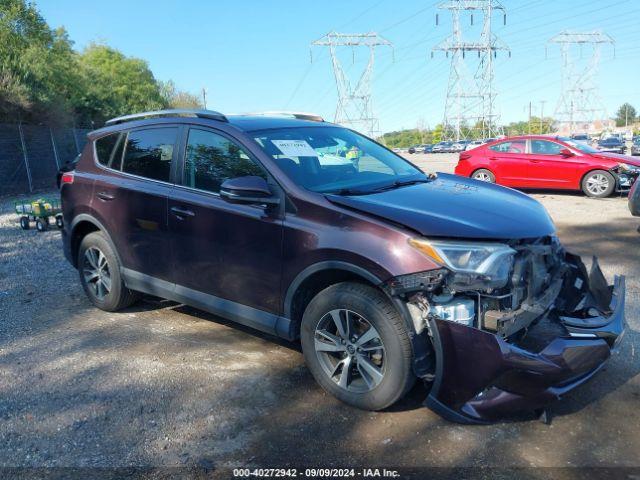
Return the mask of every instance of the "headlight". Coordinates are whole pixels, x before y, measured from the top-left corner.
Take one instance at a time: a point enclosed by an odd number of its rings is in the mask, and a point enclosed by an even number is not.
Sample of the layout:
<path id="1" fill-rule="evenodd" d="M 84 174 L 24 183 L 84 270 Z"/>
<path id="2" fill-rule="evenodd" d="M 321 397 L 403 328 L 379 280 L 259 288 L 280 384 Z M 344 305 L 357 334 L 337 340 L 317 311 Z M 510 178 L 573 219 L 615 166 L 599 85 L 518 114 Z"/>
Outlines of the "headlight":
<path id="1" fill-rule="evenodd" d="M 479 289 L 486 290 L 504 287 L 507 284 L 512 267 L 516 251 L 504 244 L 494 243 L 466 242 L 432 241 L 425 239 L 413 238 L 409 240 L 410 245 L 440 264 L 454 272 L 454 276 L 448 283 L 449 287 L 455 290 L 472 289 Z"/>
<path id="2" fill-rule="evenodd" d="M 620 163 L 619 166 L 620 171 L 627 173 L 640 173 L 640 167 L 628 164 L 622 163 Z"/>

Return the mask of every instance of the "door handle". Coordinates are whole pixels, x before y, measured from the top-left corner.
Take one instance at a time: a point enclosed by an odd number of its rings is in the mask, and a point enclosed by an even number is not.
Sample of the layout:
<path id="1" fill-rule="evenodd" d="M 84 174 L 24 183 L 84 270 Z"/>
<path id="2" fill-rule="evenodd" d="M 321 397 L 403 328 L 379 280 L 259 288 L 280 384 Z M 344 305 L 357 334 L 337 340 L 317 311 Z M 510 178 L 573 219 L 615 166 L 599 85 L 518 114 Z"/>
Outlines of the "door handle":
<path id="1" fill-rule="evenodd" d="M 171 207 L 171 211 L 175 216 L 180 217 L 193 217 L 196 215 L 193 211 L 176 207 Z"/>
<path id="2" fill-rule="evenodd" d="M 115 199 L 115 196 L 107 193 L 105 192 L 98 192 L 96 196 L 100 199 L 104 201 L 110 201 Z"/>
<path id="3" fill-rule="evenodd" d="M 540 160 L 530 159 L 530 161 L 529 159 L 530 163 L 540 163 Z"/>

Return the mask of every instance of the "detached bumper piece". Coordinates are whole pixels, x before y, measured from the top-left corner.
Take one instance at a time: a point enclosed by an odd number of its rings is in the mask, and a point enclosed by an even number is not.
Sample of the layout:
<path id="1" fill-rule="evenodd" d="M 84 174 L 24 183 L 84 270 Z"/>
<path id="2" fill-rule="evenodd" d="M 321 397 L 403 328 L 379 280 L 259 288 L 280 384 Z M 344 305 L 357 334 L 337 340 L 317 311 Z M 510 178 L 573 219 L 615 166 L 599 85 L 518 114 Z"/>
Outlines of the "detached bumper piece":
<path id="1" fill-rule="evenodd" d="M 507 340 L 490 332 L 433 317 L 429 321 L 436 359 L 436 370 L 433 386 L 425 403 L 444 418 L 461 423 L 487 423 L 517 412 L 538 409 L 558 399 L 564 394 L 591 378 L 603 365 L 619 342 L 624 331 L 625 278 L 617 275 L 613 285 L 608 285 L 595 258 L 589 275 L 581 259 L 567 253 L 567 260 L 573 270 L 565 277 L 563 286 L 553 308 L 531 325 L 522 338 Z"/>

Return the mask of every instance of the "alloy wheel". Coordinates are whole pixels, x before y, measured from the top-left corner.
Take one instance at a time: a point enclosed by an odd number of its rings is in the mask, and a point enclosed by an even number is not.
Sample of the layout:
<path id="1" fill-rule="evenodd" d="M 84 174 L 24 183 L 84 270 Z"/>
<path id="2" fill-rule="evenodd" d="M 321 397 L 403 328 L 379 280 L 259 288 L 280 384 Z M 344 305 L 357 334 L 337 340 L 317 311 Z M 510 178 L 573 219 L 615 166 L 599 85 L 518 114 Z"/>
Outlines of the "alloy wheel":
<path id="1" fill-rule="evenodd" d="M 111 276 L 107 259 L 101 250 L 96 247 L 90 247 L 84 252 L 83 273 L 83 277 L 88 287 L 98 300 L 102 300 L 111 292 Z"/>
<path id="2" fill-rule="evenodd" d="M 595 196 L 599 196 L 606 192 L 609 187 L 609 179 L 603 174 L 598 173 L 589 177 L 586 182 L 586 187 L 589 192 Z"/>
<path id="3" fill-rule="evenodd" d="M 486 182 L 490 182 L 492 181 L 490 176 L 488 173 L 484 172 L 478 172 L 480 173 L 476 173 L 473 178 L 477 180 Z"/>
<path id="4" fill-rule="evenodd" d="M 366 393 L 376 388 L 383 380 L 386 368 L 385 348 L 380 335 L 373 325 L 362 316 L 352 311 L 344 309 L 337 309 L 329 312 L 320 319 L 315 330 L 314 339 L 315 351 L 324 372 L 339 386 L 348 391 L 358 393 Z"/>

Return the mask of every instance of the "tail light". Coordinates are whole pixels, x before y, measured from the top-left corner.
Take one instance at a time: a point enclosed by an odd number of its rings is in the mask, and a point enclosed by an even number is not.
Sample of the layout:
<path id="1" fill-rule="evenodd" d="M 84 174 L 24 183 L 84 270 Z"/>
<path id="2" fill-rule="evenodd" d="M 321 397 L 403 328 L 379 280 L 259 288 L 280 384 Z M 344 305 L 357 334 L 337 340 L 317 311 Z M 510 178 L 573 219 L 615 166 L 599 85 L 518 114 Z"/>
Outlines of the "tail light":
<path id="1" fill-rule="evenodd" d="M 465 160 L 467 160 L 471 158 L 471 154 L 467 152 L 461 152 L 459 155 L 459 159 L 460 161 Z"/>
<path id="2" fill-rule="evenodd" d="M 61 181 L 61 186 L 67 184 L 72 184 L 74 181 L 74 173 L 72 172 L 66 172 L 62 174 Z"/>

